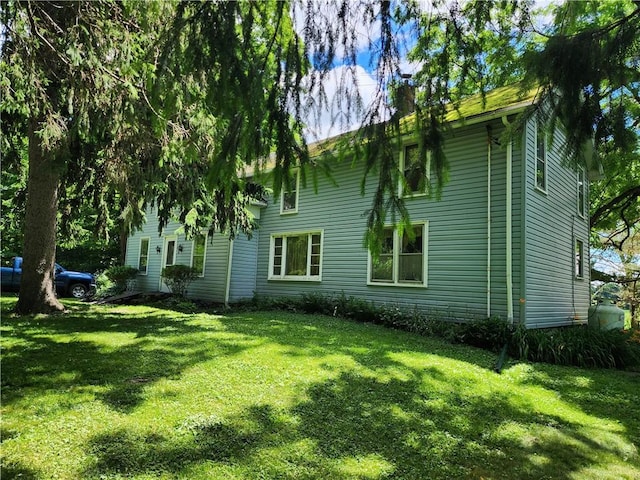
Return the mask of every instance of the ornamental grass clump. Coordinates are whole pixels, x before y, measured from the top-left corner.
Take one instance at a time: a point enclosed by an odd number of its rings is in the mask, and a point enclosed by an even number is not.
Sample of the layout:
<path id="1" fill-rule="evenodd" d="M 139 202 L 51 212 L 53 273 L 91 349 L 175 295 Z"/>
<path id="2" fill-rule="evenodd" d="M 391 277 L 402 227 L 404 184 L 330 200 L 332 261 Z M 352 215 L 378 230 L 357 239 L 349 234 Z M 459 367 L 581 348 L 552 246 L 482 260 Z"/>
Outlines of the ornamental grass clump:
<path id="1" fill-rule="evenodd" d="M 640 364 L 640 346 L 632 341 L 632 332 L 615 330 L 603 331 L 583 326 L 541 330 L 527 330 L 522 327 L 516 328 L 511 339 L 510 356 L 537 362 L 586 367 L 613 368 L 622 369 Z"/>

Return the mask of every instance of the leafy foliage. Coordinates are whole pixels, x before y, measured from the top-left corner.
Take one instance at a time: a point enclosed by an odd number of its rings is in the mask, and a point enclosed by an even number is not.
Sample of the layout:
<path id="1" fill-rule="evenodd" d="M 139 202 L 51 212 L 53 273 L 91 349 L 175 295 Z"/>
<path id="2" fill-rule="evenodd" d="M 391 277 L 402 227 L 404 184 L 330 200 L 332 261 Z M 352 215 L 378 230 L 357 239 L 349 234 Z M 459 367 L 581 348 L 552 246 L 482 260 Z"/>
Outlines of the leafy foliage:
<path id="1" fill-rule="evenodd" d="M 632 340 L 632 332 L 610 331 L 602 331 L 585 327 L 571 327 L 562 329 L 544 330 L 526 330 L 522 328 L 516 328 L 510 343 L 510 353 L 516 357 L 538 362 L 544 362 L 563 365 L 574 365 L 582 367 L 617 368 L 623 368 L 640 365 L 640 349 L 638 344 Z"/>
<path id="2" fill-rule="evenodd" d="M 170 289 L 172 293 L 182 296 L 186 294 L 188 286 L 198 277 L 198 272 L 191 267 L 184 265 L 173 265 L 163 268 L 161 275 L 164 281 Z"/>
<path id="3" fill-rule="evenodd" d="M 25 272 L 18 307 L 25 311 L 62 309 L 61 304 L 50 294 L 45 302 L 37 294 L 50 284 L 50 272 L 37 273 L 30 265 L 46 265 L 53 268 L 58 220 L 63 236 L 74 236 L 77 217 L 92 216 L 95 234 L 107 235 L 115 226 L 121 239 L 143 223 L 146 205 L 155 205 L 161 229 L 174 214 L 191 233 L 203 228 L 247 232 L 254 226 L 246 208 L 252 198 L 262 199 L 265 190 L 241 177 L 242 166 L 274 153 L 281 168 L 276 169 L 276 185 L 282 185 L 283 172 L 306 155 L 300 139 L 301 123 L 288 115 L 289 104 L 299 96 L 299 82 L 305 63 L 297 37 L 293 35 L 286 5 L 280 2 L 219 2 L 191 3 L 87 2 L 71 3 L 3 1 L 2 5 L 3 31 L 1 73 L 3 158 L 13 174 L 11 185 L 21 186 L 20 173 L 29 165 L 34 176 L 29 176 L 24 240 Z M 12 228 L 20 228 L 18 216 L 7 221 Z M 47 235 L 35 230 L 41 224 Z"/>
<path id="4" fill-rule="evenodd" d="M 96 277 L 96 297 L 102 299 L 122 294 L 128 290 L 134 290 L 136 278 L 138 270 L 132 267 L 126 266 L 113 266 L 103 271 L 99 272 Z"/>
<path id="5" fill-rule="evenodd" d="M 139 272 L 136 268 L 128 266 L 114 266 L 106 270 L 104 274 L 110 281 L 114 283 L 118 293 L 123 292 L 128 289 L 129 283 L 134 280 Z"/>

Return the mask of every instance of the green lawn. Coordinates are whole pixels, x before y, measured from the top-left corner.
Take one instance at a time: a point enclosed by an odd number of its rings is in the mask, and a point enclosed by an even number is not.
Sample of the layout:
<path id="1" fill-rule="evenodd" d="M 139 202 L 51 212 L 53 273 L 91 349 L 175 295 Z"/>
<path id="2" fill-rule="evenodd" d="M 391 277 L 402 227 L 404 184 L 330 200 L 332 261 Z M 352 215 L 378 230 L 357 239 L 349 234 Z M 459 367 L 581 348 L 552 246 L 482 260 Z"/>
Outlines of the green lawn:
<path id="1" fill-rule="evenodd" d="M 67 301 L 71 312 L 57 317 L 16 317 L 9 313 L 16 299 L 2 297 L 2 479 L 261 479 L 454 479 L 458 478 L 511 479 L 601 479 L 640 478 L 640 377 L 612 370 L 587 370 L 538 364 L 507 363 L 501 375 L 492 372 L 496 354 L 370 325 L 323 317 L 269 312 L 220 314 L 185 314 L 151 307 L 91 306 Z"/>

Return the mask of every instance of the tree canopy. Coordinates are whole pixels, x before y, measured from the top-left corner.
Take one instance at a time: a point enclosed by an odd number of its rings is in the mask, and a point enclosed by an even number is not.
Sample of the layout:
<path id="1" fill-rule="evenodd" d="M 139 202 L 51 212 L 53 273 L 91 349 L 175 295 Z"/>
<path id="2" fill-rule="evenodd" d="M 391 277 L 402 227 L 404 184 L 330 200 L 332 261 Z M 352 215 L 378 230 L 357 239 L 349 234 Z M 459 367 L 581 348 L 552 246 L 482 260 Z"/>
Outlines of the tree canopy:
<path id="1" fill-rule="evenodd" d="M 62 309 L 51 289 L 58 219 L 63 226 L 88 203 L 96 210 L 96 230 L 103 230 L 115 210 L 126 229 L 142 223 L 145 204 L 154 203 L 163 225 L 177 207 L 179 216 L 192 230 L 204 226 L 214 229 L 248 230 L 251 222 L 244 208 L 251 197 L 262 195 L 262 190 L 240 177 L 241 166 L 273 154 L 278 158 L 280 181 L 290 165 L 305 158 L 306 149 L 300 137 L 301 123 L 288 109 L 300 102 L 298 85 L 307 65 L 297 36 L 293 34 L 287 4 L 279 2 L 76 2 L 14 2 L 2 3 L 2 16 L 5 24 L 2 65 L 3 157 L 14 176 L 28 166 L 24 223 L 24 270 L 18 309 L 25 312 Z"/>
<path id="2" fill-rule="evenodd" d="M 605 176 L 592 190 L 602 194 L 594 204 L 592 227 L 609 231 L 616 243 L 638 225 L 638 155 L 640 6 L 635 2 L 569 2 L 555 6 L 552 26 L 537 27 L 528 1 L 439 2 L 298 1 L 230 2 L 43 2 L 10 0 L 1 4 L 3 24 L 0 67 L 3 173 L 3 209 L 15 204 L 1 228 L 13 230 L 24 224 L 24 261 L 24 275 L 18 308 L 24 312 L 62 309 L 51 290 L 56 242 L 60 235 L 72 235 L 75 220 L 90 211 L 99 235 L 118 225 L 121 238 L 144 221 L 145 206 L 155 204 L 162 227 L 174 213 L 191 232 L 203 227 L 218 230 L 249 231 L 252 223 L 244 208 L 249 200 L 264 195 L 263 187 L 246 179 L 243 171 L 261 172 L 269 161 L 275 165 L 271 185 L 276 192 L 290 181 L 290 166 L 302 166 L 303 181 L 309 161 L 304 120 L 310 110 L 332 104 L 347 118 L 360 118 L 355 154 L 364 159 L 363 177 L 377 175 L 378 185 L 369 216 L 367 246 L 375 250 L 384 221 L 391 215 L 409 218 L 397 190 L 395 159 L 401 116 L 392 103 L 394 87 L 401 83 L 405 57 L 419 67 L 412 80 L 417 88 L 416 126 L 421 154 L 431 150 L 440 183 L 446 178 L 443 127 L 447 105 L 456 105 L 466 96 L 518 81 L 540 85 L 551 107 L 552 126 L 561 121 L 568 129 L 567 155 L 575 162 L 585 141 L 594 139 Z M 356 86 L 362 50 L 367 52 L 368 67 L 376 81 L 375 96 L 366 105 Z M 331 100 L 325 88 L 331 72 L 340 67 L 344 73 Z"/>

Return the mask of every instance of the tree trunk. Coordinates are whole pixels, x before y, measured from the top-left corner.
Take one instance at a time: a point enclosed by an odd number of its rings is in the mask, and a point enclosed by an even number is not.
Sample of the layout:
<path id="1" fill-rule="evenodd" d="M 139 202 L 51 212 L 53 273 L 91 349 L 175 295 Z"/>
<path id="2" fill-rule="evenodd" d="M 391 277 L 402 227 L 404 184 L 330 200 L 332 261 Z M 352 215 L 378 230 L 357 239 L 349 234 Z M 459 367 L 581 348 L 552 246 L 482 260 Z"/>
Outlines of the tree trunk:
<path id="1" fill-rule="evenodd" d="M 127 227 L 124 221 L 122 221 L 119 234 L 119 243 L 120 247 L 119 258 L 119 265 L 125 265 L 126 257 L 127 240 L 129 235 L 130 228 Z"/>
<path id="2" fill-rule="evenodd" d="M 36 133 L 38 122 L 31 118 L 28 135 L 29 144 L 28 151 L 29 170 L 27 188 L 27 201 L 25 210 L 23 264 L 19 298 L 16 309 L 19 313 L 50 313 L 63 311 L 65 306 L 56 298 L 54 280 L 57 222 L 58 192 L 60 181 L 59 165 L 55 164 L 55 154 L 43 152 L 40 141 Z"/>

